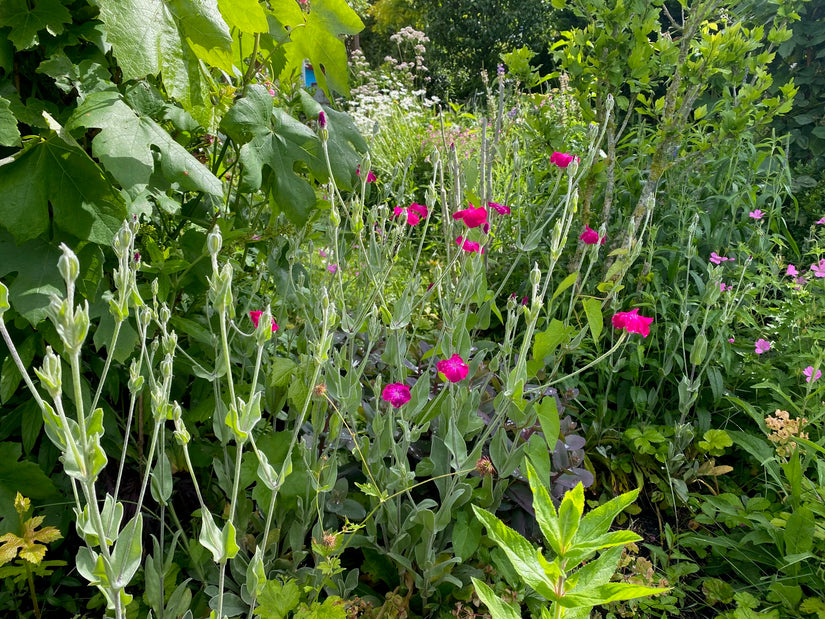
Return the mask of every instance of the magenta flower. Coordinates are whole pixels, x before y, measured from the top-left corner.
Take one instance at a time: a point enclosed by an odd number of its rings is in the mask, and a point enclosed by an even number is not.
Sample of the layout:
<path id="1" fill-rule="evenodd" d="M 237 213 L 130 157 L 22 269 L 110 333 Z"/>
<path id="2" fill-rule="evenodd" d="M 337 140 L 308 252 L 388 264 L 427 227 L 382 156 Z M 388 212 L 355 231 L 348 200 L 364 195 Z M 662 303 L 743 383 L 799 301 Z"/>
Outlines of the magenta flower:
<path id="1" fill-rule="evenodd" d="M 825 277 L 825 257 L 817 263 L 811 265 L 810 270 L 814 272 L 814 274 L 817 278 L 821 278 Z"/>
<path id="2" fill-rule="evenodd" d="M 711 263 L 719 265 L 723 262 L 729 261 L 733 261 L 736 259 L 717 255 L 719 254 L 715 253 L 717 252 L 712 252 L 709 260 Z"/>
<path id="3" fill-rule="evenodd" d="M 399 408 L 411 400 L 410 390 L 408 386 L 402 383 L 392 383 L 385 386 L 382 392 L 382 399 L 390 404 L 395 408 Z"/>
<path id="4" fill-rule="evenodd" d="M 731 290 L 731 286 L 724 283 L 725 282 L 720 282 L 719 284 L 720 290 L 721 292 L 725 292 L 727 290 Z"/>
<path id="5" fill-rule="evenodd" d="M 825 224 L 825 217 L 823 217 L 815 222 L 815 224 Z"/>
<path id="6" fill-rule="evenodd" d="M 550 158 L 550 162 L 561 168 L 567 168 L 574 159 L 578 162 L 578 157 L 574 157 L 573 155 L 566 153 L 557 152 L 553 152 Z"/>
<path id="7" fill-rule="evenodd" d="M 735 338 L 733 337 L 729 338 L 728 341 L 729 343 L 733 343 L 735 342 Z"/>
<path id="8" fill-rule="evenodd" d="M 325 128 L 327 123 L 326 116 L 324 112 L 320 111 L 318 116 L 318 120 L 320 128 Z"/>
<path id="9" fill-rule="evenodd" d="M 580 235 L 579 239 L 586 244 L 590 245 L 599 244 L 603 244 L 605 240 L 605 237 L 599 237 L 598 232 L 585 225 L 585 231 Z"/>
<path id="10" fill-rule="evenodd" d="M 464 251 L 477 253 L 482 254 L 485 252 L 479 243 L 467 240 L 460 236 L 456 238 L 456 243 L 459 244 Z"/>
<path id="11" fill-rule="evenodd" d="M 640 334 L 645 338 L 649 335 L 649 325 L 653 322 L 653 318 L 645 317 L 638 315 L 639 309 L 637 308 L 629 312 L 620 312 L 615 314 L 612 319 L 613 327 L 619 329 L 625 329 L 630 333 L 636 333 Z"/>
<path id="12" fill-rule="evenodd" d="M 468 228 L 474 228 L 486 223 L 487 221 L 487 210 L 483 207 L 476 208 L 470 203 L 469 208 L 457 212 L 452 215 L 452 218 L 456 220 L 463 220 Z"/>
<path id="13" fill-rule="evenodd" d="M 755 341 L 755 353 L 760 355 L 764 353 L 769 351 L 771 347 L 771 342 L 761 338 Z"/>
<path id="14" fill-rule="evenodd" d="M 451 383 L 459 382 L 467 377 L 469 370 L 468 364 L 457 354 L 453 354 L 450 358 L 439 361 L 436 365 L 437 370 L 447 378 Z"/>
<path id="15" fill-rule="evenodd" d="M 249 314 L 251 321 L 257 330 L 263 311 L 259 311 L 250 311 Z M 273 318 L 271 322 L 271 331 L 274 332 L 278 330 L 278 326 Z"/>
<path id="16" fill-rule="evenodd" d="M 786 271 L 786 275 L 793 277 L 797 277 L 798 275 L 798 271 L 796 267 L 792 264 L 789 264 Z"/>
<path id="17" fill-rule="evenodd" d="M 488 202 L 488 206 L 493 209 L 497 212 L 502 215 L 507 215 L 511 213 L 511 208 L 505 205 L 500 204 L 495 202 Z"/>
<path id="18" fill-rule="evenodd" d="M 273 88 L 269 88 L 268 91 L 269 95 L 274 97 L 276 93 L 276 92 Z M 323 112 L 322 113 L 323 115 Z M 323 125 L 322 126 L 323 128 Z"/>
<path id="19" fill-rule="evenodd" d="M 427 207 L 414 203 L 407 207 L 395 207 L 393 213 L 392 217 L 398 217 L 404 214 L 407 216 L 407 223 L 412 226 L 414 226 L 418 224 L 422 218 L 426 218 L 428 214 Z"/>
<path id="20" fill-rule="evenodd" d="M 336 264 L 329 264 L 331 265 L 327 266 L 327 270 L 331 273 L 334 274 L 336 273 L 338 269 L 338 265 Z"/>
<path id="21" fill-rule="evenodd" d="M 817 380 L 822 376 L 821 370 L 814 370 L 813 366 L 807 366 L 803 372 L 806 377 L 806 382 L 809 383 L 815 382 Z"/>
<path id="22" fill-rule="evenodd" d="M 765 214 L 765 213 L 760 210 L 761 209 L 756 209 L 756 210 L 749 212 L 749 217 L 750 217 L 756 220 L 761 220 Z"/>

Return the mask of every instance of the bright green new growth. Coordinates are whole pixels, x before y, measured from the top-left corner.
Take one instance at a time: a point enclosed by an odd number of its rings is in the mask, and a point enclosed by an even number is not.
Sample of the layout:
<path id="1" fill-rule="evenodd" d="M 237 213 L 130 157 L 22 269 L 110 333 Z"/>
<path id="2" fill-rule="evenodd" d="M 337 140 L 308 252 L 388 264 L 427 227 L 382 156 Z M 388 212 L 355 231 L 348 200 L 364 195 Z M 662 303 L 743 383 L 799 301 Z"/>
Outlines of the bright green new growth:
<path id="1" fill-rule="evenodd" d="M 636 534 L 628 530 L 609 531 L 614 519 L 638 497 L 638 489 L 621 495 L 583 515 L 584 509 L 584 491 L 581 483 L 566 493 L 557 511 L 545 486 L 541 484 L 532 465 L 527 461 L 527 472 L 533 496 L 536 518 L 553 556 L 551 561 L 523 537 L 489 512 L 473 506 L 474 513 L 487 529 L 489 535 L 504 552 L 512 565 L 530 587 L 552 604 L 542 610 L 541 618 L 571 618 L 587 617 L 593 606 L 662 593 L 668 589 L 609 581 L 615 573 L 624 546 L 642 539 Z M 493 619 L 516 619 L 521 616 L 518 607 L 499 598 L 487 584 L 473 578 L 477 593 L 490 610 Z M 596 560 L 590 560 L 593 554 L 602 551 Z"/>

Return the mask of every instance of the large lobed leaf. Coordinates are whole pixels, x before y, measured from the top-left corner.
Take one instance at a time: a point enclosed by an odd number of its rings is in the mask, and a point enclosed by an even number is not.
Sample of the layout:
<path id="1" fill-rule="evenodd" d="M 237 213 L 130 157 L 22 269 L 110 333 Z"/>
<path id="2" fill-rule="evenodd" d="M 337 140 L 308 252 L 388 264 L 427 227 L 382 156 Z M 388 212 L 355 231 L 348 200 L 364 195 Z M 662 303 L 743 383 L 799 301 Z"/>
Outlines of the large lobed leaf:
<path id="1" fill-rule="evenodd" d="M 84 127 L 102 130 L 92 141 L 93 153 L 126 190 L 137 193 L 146 188 L 155 169 L 154 147 L 160 153 L 160 169 L 164 177 L 170 182 L 176 183 L 182 190 L 203 192 L 222 197 L 222 184 L 218 178 L 179 144 L 160 126 L 147 116 L 140 116 L 122 100 L 117 92 L 97 92 L 89 95 L 69 120 L 67 128 Z"/>
<path id="2" fill-rule="evenodd" d="M 43 30 L 47 30 L 50 34 L 55 35 L 62 33 L 65 25 L 72 22 L 70 11 L 58 0 L 3 0 L 0 4 L 0 27 L 10 27 L 8 38 L 19 51 L 32 48 L 40 44 L 39 33 Z"/>

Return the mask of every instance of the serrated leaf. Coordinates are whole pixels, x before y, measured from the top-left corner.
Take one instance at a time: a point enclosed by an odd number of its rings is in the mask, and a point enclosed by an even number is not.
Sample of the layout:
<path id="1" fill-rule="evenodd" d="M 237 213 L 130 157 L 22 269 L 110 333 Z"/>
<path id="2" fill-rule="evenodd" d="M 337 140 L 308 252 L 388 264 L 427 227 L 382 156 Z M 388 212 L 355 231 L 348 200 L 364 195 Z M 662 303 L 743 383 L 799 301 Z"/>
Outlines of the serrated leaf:
<path id="1" fill-rule="evenodd" d="M 0 27 L 6 26 L 11 28 L 8 38 L 18 50 L 30 49 L 40 43 L 38 33 L 45 29 L 52 35 L 63 33 L 64 25 L 72 22 L 70 11 L 58 0 L 6 0 L 0 3 Z"/>
<path id="2" fill-rule="evenodd" d="M 636 500 L 640 490 L 637 489 L 623 494 L 589 511 L 582 519 L 573 543 L 576 544 L 582 543 L 602 535 L 608 531 L 615 517 Z"/>
<path id="3" fill-rule="evenodd" d="M 293 580 L 288 580 L 283 584 L 274 580 L 270 580 L 265 583 L 263 590 L 258 599 L 258 605 L 255 610 L 256 615 L 263 619 L 283 619 L 293 610 L 298 606 L 301 598 L 301 593 L 299 588 Z"/>
<path id="4" fill-rule="evenodd" d="M 499 598 L 489 586 L 473 577 L 472 581 L 479 598 L 487 607 L 490 612 L 493 619 L 521 619 L 521 615 L 518 608 L 514 604 L 506 602 Z"/>
<path id="5" fill-rule="evenodd" d="M 17 124 L 17 120 L 9 108 L 10 102 L 6 99 L 0 96 L 0 146 L 21 146 L 20 135 Z"/>
<path id="6" fill-rule="evenodd" d="M 473 510 L 476 516 L 487 529 L 488 535 L 504 552 L 512 565 L 524 581 L 538 593 L 548 599 L 553 599 L 555 595 L 553 584 L 547 577 L 536 556 L 537 551 L 527 540 L 514 530 L 508 527 L 492 514 L 473 505 Z"/>
<path id="7" fill-rule="evenodd" d="M 562 550 L 562 539 L 558 515 L 547 490 L 529 460 L 527 460 L 526 465 L 529 484 L 533 495 L 533 505 L 537 521 L 544 536 L 549 546 L 556 555 L 560 555 Z"/>
<path id="8" fill-rule="evenodd" d="M 136 194 L 147 186 L 155 169 L 154 147 L 160 154 L 160 171 L 167 180 L 178 184 L 182 190 L 203 192 L 218 196 L 223 193 L 221 181 L 205 166 L 191 155 L 162 128 L 150 118 L 137 115 L 121 98 L 117 92 L 102 92 L 90 94 L 69 120 L 68 128 L 82 127 L 101 129 L 92 142 L 93 153 L 125 189 Z"/>

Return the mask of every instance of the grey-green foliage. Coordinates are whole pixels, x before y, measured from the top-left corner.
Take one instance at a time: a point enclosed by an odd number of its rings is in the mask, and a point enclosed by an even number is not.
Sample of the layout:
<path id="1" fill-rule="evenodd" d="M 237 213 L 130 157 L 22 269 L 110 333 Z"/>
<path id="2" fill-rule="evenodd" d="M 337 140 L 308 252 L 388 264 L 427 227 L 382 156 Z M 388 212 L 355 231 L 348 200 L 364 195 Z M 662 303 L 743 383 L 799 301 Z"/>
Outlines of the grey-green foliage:
<path id="1" fill-rule="evenodd" d="M 541 618 L 572 618 L 587 617 L 591 609 L 597 605 L 662 593 L 665 589 L 627 583 L 611 582 L 624 546 L 642 539 L 636 534 L 627 530 L 610 531 L 614 518 L 637 498 L 639 490 L 634 490 L 615 498 L 584 515 L 584 491 L 581 483 L 565 494 L 558 511 L 529 461 L 526 466 L 533 497 L 535 513 L 551 554 L 549 559 L 522 536 L 490 513 L 474 506 L 474 512 L 487 529 L 489 536 L 504 552 L 516 571 L 535 592 L 550 602 L 550 606 L 541 609 Z M 473 578 L 477 593 L 490 610 L 494 619 L 514 619 L 521 616 L 516 606 L 497 597 L 488 585 Z"/>

